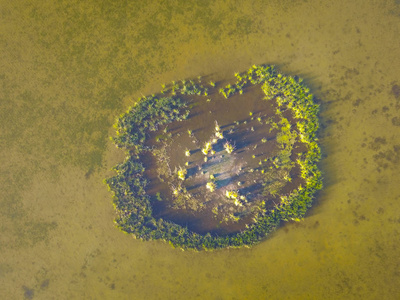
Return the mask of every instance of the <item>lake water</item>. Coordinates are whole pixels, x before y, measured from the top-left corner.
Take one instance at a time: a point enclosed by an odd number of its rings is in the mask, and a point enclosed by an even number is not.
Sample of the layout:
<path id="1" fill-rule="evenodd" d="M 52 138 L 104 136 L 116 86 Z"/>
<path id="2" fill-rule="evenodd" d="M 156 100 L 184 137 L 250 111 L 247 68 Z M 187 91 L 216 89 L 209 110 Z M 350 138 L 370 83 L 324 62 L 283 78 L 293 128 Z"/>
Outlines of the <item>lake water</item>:
<path id="1" fill-rule="evenodd" d="M 0 299 L 398 299 L 400 295 L 400 184 L 400 59 L 400 0 L 310 1 L 79 1 L 0 1 Z M 123 159 L 123 154 L 113 146 L 108 137 L 113 134 L 112 124 L 138 97 L 160 91 L 160 84 L 200 75 L 223 79 L 232 77 L 233 73 L 247 70 L 253 64 L 275 64 L 285 74 L 302 76 L 321 104 L 321 128 L 319 136 L 323 154 L 320 166 L 324 174 L 324 187 L 304 221 L 284 224 L 266 240 L 251 249 L 230 249 L 211 252 L 180 251 L 163 242 L 142 242 L 120 232 L 114 226 L 111 196 L 102 180 L 111 175 L 110 168 Z"/>

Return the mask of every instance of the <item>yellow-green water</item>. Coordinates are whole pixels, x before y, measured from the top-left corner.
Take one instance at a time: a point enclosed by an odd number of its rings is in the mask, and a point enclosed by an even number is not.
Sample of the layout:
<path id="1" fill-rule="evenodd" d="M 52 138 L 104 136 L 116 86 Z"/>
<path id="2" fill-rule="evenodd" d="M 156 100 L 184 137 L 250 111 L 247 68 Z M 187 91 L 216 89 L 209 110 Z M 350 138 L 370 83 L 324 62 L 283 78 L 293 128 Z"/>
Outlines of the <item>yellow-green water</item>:
<path id="1" fill-rule="evenodd" d="M 400 189 L 399 185 L 400 143 L 400 46 L 400 4 L 399 0 L 276 1 L 14 1 L 0 0 L 0 299 L 398 299 L 400 295 Z M 275 63 L 285 73 L 303 77 L 321 103 L 321 124 L 320 141 L 324 154 L 321 164 L 325 179 L 325 187 L 304 222 L 284 225 L 262 243 L 250 249 L 226 250 L 211 252 L 182 252 L 162 242 L 143 242 L 135 240 L 114 228 L 111 198 L 102 180 L 122 157 L 108 139 L 115 117 L 126 109 L 140 95 L 158 91 L 160 83 L 203 75 L 225 78 L 254 64 Z"/>

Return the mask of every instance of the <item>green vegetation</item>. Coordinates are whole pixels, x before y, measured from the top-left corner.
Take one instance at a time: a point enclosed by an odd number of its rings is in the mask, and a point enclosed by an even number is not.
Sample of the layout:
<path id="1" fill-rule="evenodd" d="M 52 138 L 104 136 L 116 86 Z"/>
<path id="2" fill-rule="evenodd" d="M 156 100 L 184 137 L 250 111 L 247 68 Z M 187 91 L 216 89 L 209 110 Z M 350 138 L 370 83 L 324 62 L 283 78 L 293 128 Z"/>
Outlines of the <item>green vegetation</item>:
<path id="1" fill-rule="evenodd" d="M 319 108 L 309 90 L 300 79 L 280 74 L 273 65 L 253 66 L 246 72 L 235 74 L 236 82 L 215 90 L 215 83 L 210 81 L 211 91 L 201 85 L 201 77 L 195 82 L 191 79 L 162 86 L 161 94 L 140 98 L 135 105 L 119 117 L 115 125 L 116 135 L 113 140 L 117 147 L 126 149 L 126 160 L 114 168 L 116 175 L 104 181 L 113 193 L 113 202 L 117 216 L 115 222 L 122 231 L 144 240 L 159 239 L 170 242 L 173 246 L 185 249 L 208 250 L 220 248 L 250 246 L 260 241 L 283 221 L 300 221 L 311 205 L 316 192 L 322 188 L 322 176 L 317 166 L 321 156 L 316 136 L 319 126 L 317 114 Z M 167 141 L 173 134 L 173 123 L 187 120 L 190 116 L 190 106 L 184 96 L 206 96 L 214 90 L 219 91 L 224 98 L 228 99 L 234 95 L 245 93 L 246 89 L 258 84 L 266 95 L 262 101 L 270 101 L 274 110 L 274 116 L 268 118 L 251 111 L 247 120 L 235 121 L 231 131 L 252 121 L 269 128 L 269 133 L 276 135 L 274 141 L 279 151 L 268 157 L 260 157 L 253 152 L 249 154 L 257 163 L 246 169 L 238 168 L 242 172 L 258 174 L 262 177 L 262 184 L 261 194 L 265 199 L 252 209 L 252 222 L 246 225 L 246 229 L 235 233 L 220 235 L 210 233 L 200 234 L 166 219 L 156 218 L 153 214 L 152 201 L 163 202 L 166 195 L 158 193 L 153 198 L 147 193 L 148 181 L 142 159 L 150 152 L 157 160 L 157 173 L 162 183 L 166 178 L 175 209 L 189 209 L 196 211 L 203 208 L 203 203 L 196 200 L 184 184 L 191 179 L 188 171 L 197 150 L 205 162 L 212 159 L 208 154 L 224 156 L 217 150 L 218 142 L 226 157 L 232 158 L 237 155 L 233 141 L 229 139 L 228 130 L 223 131 L 216 121 L 213 136 L 195 151 L 184 147 L 179 154 L 191 161 L 173 172 L 169 165 L 169 158 L 166 154 Z M 238 180 L 234 188 L 226 188 L 223 194 L 225 198 L 238 211 L 223 215 L 225 222 L 239 222 L 242 217 L 242 211 L 252 203 L 238 188 L 244 184 Z M 209 193 L 218 193 L 220 186 L 216 172 L 210 173 L 209 178 L 204 180 L 202 188 Z M 295 178 L 300 182 L 286 194 L 282 192 L 286 184 L 294 182 L 294 169 L 299 170 Z M 152 132 L 162 132 L 154 138 L 161 147 L 155 148 L 146 143 Z M 270 138 L 259 135 L 257 141 L 261 141 L 257 148 L 270 143 Z M 222 213 L 223 208 L 215 204 L 211 211 L 216 216 Z M 187 131 L 194 144 L 198 143 L 191 129 Z M 272 208 L 267 199 L 275 199 L 276 203 Z M 251 144 L 248 149 L 256 149 L 257 145 Z M 250 131 L 258 132 L 255 124 Z M 306 150 L 296 150 L 299 145 Z"/>
<path id="2" fill-rule="evenodd" d="M 189 111 L 185 102 L 178 98 L 167 97 L 159 98 L 153 96 L 140 98 L 133 108 L 130 107 L 126 113 L 121 115 L 114 126 L 116 129 L 117 136 L 112 139 L 118 148 L 124 148 L 129 149 L 133 148 L 139 153 L 143 148 L 147 135 L 147 131 L 156 131 L 160 126 L 165 125 L 174 121 L 181 121 L 186 119 L 189 115 Z"/>

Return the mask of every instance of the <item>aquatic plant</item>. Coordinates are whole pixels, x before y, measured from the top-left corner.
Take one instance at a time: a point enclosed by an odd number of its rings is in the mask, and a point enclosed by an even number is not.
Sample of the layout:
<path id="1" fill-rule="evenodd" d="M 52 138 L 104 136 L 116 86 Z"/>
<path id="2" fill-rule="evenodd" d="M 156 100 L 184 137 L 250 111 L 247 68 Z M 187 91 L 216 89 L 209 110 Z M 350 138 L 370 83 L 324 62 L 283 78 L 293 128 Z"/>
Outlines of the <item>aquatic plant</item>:
<path id="1" fill-rule="evenodd" d="M 212 149 L 212 145 L 211 142 L 206 142 L 204 145 L 203 149 L 202 147 L 202 152 L 204 155 L 208 155 L 209 151 Z"/>
<path id="2" fill-rule="evenodd" d="M 224 148 L 228 154 L 230 154 L 234 151 L 234 147 L 231 143 L 227 141 L 224 145 Z"/>
<path id="3" fill-rule="evenodd" d="M 187 173 L 187 169 L 185 168 L 180 167 L 178 171 L 177 172 L 178 178 L 181 180 L 185 180 Z"/>
<path id="4" fill-rule="evenodd" d="M 217 121 L 215 121 L 215 131 L 218 132 L 221 130 L 221 129 Z"/>
<path id="5" fill-rule="evenodd" d="M 214 192 L 216 188 L 216 186 L 215 182 L 211 181 L 209 182 L 207 182 L 206 187 L 209 191 L 210 189 L 210 192 Z"/>
<path id="6" fill-rule="evenodd" d="M 224 137 L 222 132 L 218 131 L 216 132 L 215 133 L 215 137 L 218 139 L 223 139 Z"/>

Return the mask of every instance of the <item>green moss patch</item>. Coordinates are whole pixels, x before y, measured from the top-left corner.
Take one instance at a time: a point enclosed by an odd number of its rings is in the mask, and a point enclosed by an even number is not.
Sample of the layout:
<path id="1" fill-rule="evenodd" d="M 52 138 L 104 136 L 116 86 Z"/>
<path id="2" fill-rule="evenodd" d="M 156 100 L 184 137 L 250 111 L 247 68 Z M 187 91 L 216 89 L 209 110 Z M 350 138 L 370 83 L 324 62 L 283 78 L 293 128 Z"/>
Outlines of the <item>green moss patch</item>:
<path id="1" fill-rule="evenodd" d="M 121 230 L 143 240 L 162 239 L 180 248 L 204 249 L 249 246 L 260 241 L 283 221 L 300 221 L 310 206 L 316 191 L 322 188 L 322 177 L 317 165 L 321 155 L 316 136 L 318 128 L 318 106 L 308 88 L 303 84 L 301 79 L 280 74 L 272 65 L 251 66 L 247 72 L 235 74 L 236 81 L 227 85 L 202 79 L 173 82 L 167 86 L 163 85 L 160 94 L 140 98 L 136 104 L 118 118 L 115 125 L 116 135 L 113 139 L 117 147 L 126 150 L 126 160 L 115 167 L 117 175 L 104 181 L 113 193 L 113 201 L 117 214 L 115 222 Z"/>

